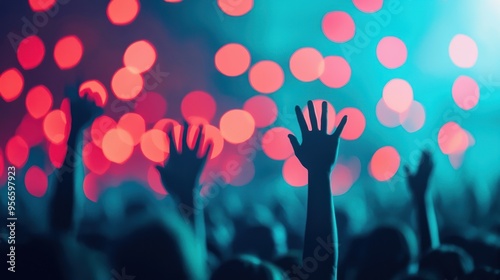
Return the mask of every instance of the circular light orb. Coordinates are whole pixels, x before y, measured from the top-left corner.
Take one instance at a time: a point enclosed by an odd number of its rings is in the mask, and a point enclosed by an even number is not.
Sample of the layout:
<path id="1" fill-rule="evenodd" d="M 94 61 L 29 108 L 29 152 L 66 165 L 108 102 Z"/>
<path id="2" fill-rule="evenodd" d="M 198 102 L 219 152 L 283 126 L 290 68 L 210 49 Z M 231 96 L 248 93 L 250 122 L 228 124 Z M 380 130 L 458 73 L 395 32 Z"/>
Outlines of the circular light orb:
<path id="1" fill-rule="evenodd" d="M 241 143 L 249 139 L 253 134 L 255 130 L 255 122 L 251 114 L 243 110 L 238 109 L 234 109 L 226 112 L 220 119 L 219 127 L 222 135 L 227 142 L 235 144 Z"/>
<path id="2" fill-rule="evenodd" d="M 249 52 L 243 45 L 235 43 L 230 43 L 223 46 L 219 49 L 215 55 L 215 65 L 217 69 L 223 74 L 231 77 L 238 76 L 244 73 L 249 67 L 251 61 L 251 57 Z"/>
<path id="3" fill-rule="evenodd" d="M 355 31 L 355 24 L 352 18 L 348 13 L 340 11 L 335 11 L 327 13 L 323 18 L 322 23 L 322 28 L 323 32 L 328 39 L 336 43 L 342 43 L 346 42 L 350 40 L 354 37 Z"/>
<path id="4" fill-rule="evenodd" d="M 413 101 L 413 90 L 410 84 L 406 80 L 396 78 L 391 80 L 384 86 L 383 93 L 383 99 L 386 105 L 392 110 L 399 113 L 403 113 L 405 111 L 409 108 Z"/>
<path id="5" fill-rule="evenodd" d="M 381 39 L 378 44 L 376 49 L 377 57 L 381 64 L 387 68 L 392 69 L 398 68 L 404 64 L 407 58 L 407 49 L 405 43 L 400 39 L 396 37 L 392 36 L 388 36 Z"/>
<path id="6" fill-rule="evenodd" d="M 325 85 L 331 88 L 340 88 L 346 85 L 349 81 L 351 77 L 351 69 L 349 64 L 344 58 L 337 56 L 328 56 L 324 58 L 324 70 L 320 77 L 321 82 Z"/>
<path id="7" fill-rule="evenodd" d="M 249 80 L 251 85 L 256 91 L 261 93 L 268 94 L 275 92 L 281 88 L 284 82 L 284 73 L 280 65 L 275 62 L 266 60 L 268 61 L 261 61 L 252 66 L 249 73 Z"/>
<path id="8" fill-rule="evenodd" d="M 308 82 L 313 81 L 317 79 L 323 74 L 325 67 L 325 63 L 323 57 L 321 53 L 315 49 L 310 47 L 309 47 L 299 49 L 293 53 L 290 59 L 290 69 L 293 75 L 299 80 L 304 82 Z"/>

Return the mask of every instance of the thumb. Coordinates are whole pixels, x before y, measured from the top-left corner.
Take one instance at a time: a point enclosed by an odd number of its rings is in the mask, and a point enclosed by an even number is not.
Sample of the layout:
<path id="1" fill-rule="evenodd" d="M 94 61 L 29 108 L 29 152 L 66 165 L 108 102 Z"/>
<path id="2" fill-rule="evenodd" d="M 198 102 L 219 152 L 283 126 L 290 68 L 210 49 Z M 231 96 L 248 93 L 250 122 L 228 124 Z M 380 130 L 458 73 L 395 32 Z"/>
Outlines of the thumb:
<path id="1" fill-rule="evenodd" d="M 295 153 L 296 155 L 300 148 L 300 145 L 297 139 L 293 134 L 289 134 L 288 137 Z"/>

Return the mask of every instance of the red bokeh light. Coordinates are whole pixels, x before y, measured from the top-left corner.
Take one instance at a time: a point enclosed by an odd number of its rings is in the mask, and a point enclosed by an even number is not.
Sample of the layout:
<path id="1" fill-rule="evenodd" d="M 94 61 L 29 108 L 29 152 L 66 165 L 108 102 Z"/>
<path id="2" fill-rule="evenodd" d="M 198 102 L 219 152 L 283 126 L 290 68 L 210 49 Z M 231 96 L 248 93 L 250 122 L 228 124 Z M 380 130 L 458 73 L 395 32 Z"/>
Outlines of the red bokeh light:
<path id="1" fill-rule="evenodd" d="M 80 61 L 82 57 L 83 53 L 83 47 L 82 43 L 78 37 L 71 35 L 72 36 L 67 36 L 59 40 L 56 44 L 54 50 L 54 57 L 55 61 L 59 68 L 64 70 L 72 68 L 76 66 Z"/>
<path id="2" fill-rule="evenodd" d="M 253 7 L 254 3 L 254 0 L 241 0 L 235 1 L 229 0 L 217 0 L 217 3 L 219 7 L 222 11 L 228 15 L 233 16 L 240 16 L 244 15 L 250 11 Z"/>
<path id="3" fill-rule="evenodd" d="M 338 56 L 327 56 L 324 60 L 324 70 L 320 77 L 321 82 L 325 85 L 331 88 L 340 88 L 346 85 L 349 81 L 351 77 L 351 70 L 350 66 L 347 61 L 343 58 Z"/>
<path id="4" fill-rule="evenodd" d="M 226 141 L 235 144 L 241 143 L 249 139 L 253 134 L 255 130 L 255 122 L 251 114 L 243 110 L 235 109 L 226 112 L 220 119 L 219 127 L 222 135 Z"/>
<path id="5" fill-rule="evenodd" d="M 454 83 L 452 88 L 452 92 L 453 98 L 456 104 L 461 108 L 465 110 L 469 110 L 475 107 L 479 100 L 480 94 L 480 90 L 475 80 L 467 76 L 462 75 L 457 78 Z"/>
<path id="6" fill-rule="evenodd" d="M 102 143 L 102 147 L 104 155 L 112 162 L 122 164 L 128 160 L 132 154 L 134 148 L 134 144 L 133 139 L 129 132 L 123 129 L 119 128 L 114 128 L 107 131 L 103 138 Z"/>
<path id="7" fill-rule="evenodd" d="M 95 102 L 97 106 L 103 107 L 107 103 L 108 95 L 107 91 L 104 85 L 98 80 L 88 80 L 80 85 L 79 92 L 79 96 L 82 98 L 85 92 L 91 96 Z"/>
<path id="8" fill-rule="evenodd" d="M 135 98 L 141 91 L 144 85 L 144 81 L 141 75 L 133 72 L 126 67 L 120 69 L 113 75 L 111 83 L 111 87 L 115 95 L 118 99 L 125 100 L 131 100 Z"/>
<path id="9" fill-rule="evenodd" d="M 88 169 L 96 174 L 101 175 L 105 173 L 109 168 L 111 164 L 109 160 L 105 157 L 102 150 L 98 146 L 91 142 L 83 146 L 82 154 L 82 158 L 85 165 Z"/>
<path id="10" fill-rule="evenodd" d="M 306 168 L 304 168 L 296 156 L 292 156 L 286 160 L 283 166 L 283 171 L 282 169 L 283 176 L 286 182 L 290 185 L 294 187 L 302 187 L 308 184 L 308 172 Z"/>
<path id="11" fill-rule="evenodd" d="M 290 59 L 290 69 L 292 73 L 297 79 L 301 81 L 308 82 L 318 79 L 322 75 L 324 71 L 325 65 L 322 54 L 314 48 L 307 47 L 299 49 L 293 53 Z"/>
<path id="12" fill-rule="evenodd" d="M 143 117 L 146 123 L 150 124 L 155 122 L 162 118 L 167 112 L 167 102 L 163 96 L 155 92 L 149 92 L 144 94 L 146 95 L 144 96 L 141 95 L 135 105 L 134 111 Z"/>
<path id="13" fill-rule="evenodd" d="M 167 159 L 169 152 L 169 141 L 170 141 L 167 137 L 165 132 L 157 129 L 151 129 L 142 135 L 140 142 L 140 147 L 142 152 L 146 158 L 154 162 L 159 163 L 163 163 Z"/>
<path id="14" fill-rule="evenodd" d="M 468 36 L 463 34 L 459 34 L 454 36 L 451 41 L 449 47 L 449 55 L 453 63 L 457 66 L 461 68 L 469 68 L 475 65 L 478 55 L 478 49 L 476 44 L 474 40 Z"/>
<path id="15" fill-rule="evenodd" d="M 6 102 L 11 102 L 17 99 L 20 95 L 24 86 L 24 79 L 21 73 L 15 68 L 11 68 L 4 71 L 0 77 L 0 94 Z"/>
<path id="16" fill-rule="evenodd" d="M 288 135 L 293 133 L 291 131 L 285 128 L 281 127 L 275 127 L 267 131 L 262 138 L 262 147 L 265 154 L 272 159 L 277 160 L 284 160 L 290 157 L 294 152 L 289 140 Z"/>
<path id="17" fill-rule="evenodd" d="M 164 196 L 168 195 L 163 185 L 159 171 L 154 167 L 156 166 L 152 166 L 148 169 L 147 180 L 148 178 L 148 183 L 151 189 L 156 193 L 160 195 Z"/>
<path id="18" fill-rule="evenodd" d="M 280 65 L 275 62 L 271 61 L 260 61 L 251 67 L 249 74 L 249 80 L 252 87 L 257 91 L 261 93 L 268 94 L 272 93 L 280 89 L 284 82 L 284 73 Z"/>
<path id="19" fill-rule="evenodd" d="M 440 148 L 443 153 L 448 155 L 453 154 L 461 153 L 465 151 L 469 144 L 469 137 L 466 131 L 461 128 L 457 123 L 453 122 L 448 122 L 441 127 L 438 134 L 438 143 Z"/>
<path id="20" fill-rule="evenodd" d="M 91 132 L 91 137 L 93 141 L 98 147 L 102 148 L 102 138 L 103 140 L 105 134 L 111 129 L 116 128 L 117 124 L 114 120 L 108 116 L 104 115 L 103 116 L 97 117 L 94 121 L 91 127 L 90 134 Z"/>
<path id="21" fill-rule="evenodd" d="M 19 62 L 23 69 L 27 70 L 36 68 L 42 62 L 45 55 L 45 47 L 43 42 L 37 35 L 33 35 L 25 38 L 21 41 L 17 49 L 17 57 Z"/>
<path id="22" fill-rule="evenodd" d="M 43 197 L 47 191 L 48 185 L 48 180 L 47 176 L 44 171 L 37 166 L 33 166 L 28 169 L 25 175 L 25 179 L 24 181 L 27 192 L 36 197 Z"/>
<path id="23" fill-rule="evenodd" d="M 24 166 L 28 158 L 29 153 L 29 149 L 28 145 L 25 140 L 21 137 L 16 135 L 11 138 L 7 143 L 5 151 L 6 157 L 8 161 L 16 167 L 20 168 Z"/>
<path id="24" fill-rule="evenodd" d="M 210 94 L 203 91 L 192 91 L 186 95 L 183 99 L 181 104 L 181 108 L 182 116 L 187 120 L 191 117 L 195 116 L 200 117 L 204 119 L 208 122 L 210 122 L 214 116 L 216 112 L 216 103 L 214 99 Z"/>
<path id="25" fill-rule="evenodd" d="M 332 133 L 335 127 L 336 119 L 336 114 L 335 110 L 333 106 L 330 102 L 326 101 L 327 103 L 327 129 L 328 133 Z M 313 100 L 313 105 L 315 110 L 315 114 L 318 122 L 318 128 L 319 130 L 321 124 L 322 102 L 326 100 L 316 99 L 318 100 Z M 309 116 L 309 111 L 308 106 L 306 106 L 302 109 L 309 130 L 313 129 L 312 128 Z"/>
<path id="26" fill-rule="evenodd" d="M 405 112 L 409 108 L 413 101 L 413 90 L 410 84 L 406 80 L 396 78 L 391 80 L 384 86 L 383 93 L 383 99 L 386 105 L 391 109 L 396 112 L 401 113 Z"/>
<path id="27" fill-rule="evenodd" d="M 119 120 L 117 126 L 129 132 L 130 136 L 132 136 L 134 146 L 135 145 L 136 145 L 140 142 L 141 138 L 144 133 L 146 129 L 145 121 L 144 120 L 139 114 L 133 113 L 125 113 Z"/>
<path id="28" fill-rule="evenodd" d="M 169 125 L 172 125 L 172 127 L 176 127 L 181 125 L 175 120 L 166 118 L 165 119 L 161 119 L 154 125 L 154 129 L 157 129 L 165 132 Z"/>
<path id="29" fill-rule="evenodd" d="M 141 40 L 133 43 L 127 48 L 124 55 L 123 60 L 124 65 L 131 71 L 135 73 L 142 73 L 148 71 L 152 67 L 156 60 L 157 54 L 155 49 L 153 45 L 149 42 L 145 40 Z"/>
<path id="30" fill-rule="evenodd" d="M 277 118 L 278 114 L 278 110 L 275 102 L 267 96 L 258 95 L 260 96 L 255 96 L 247 100 L 244 104 L 243 109 L 251 114 L 255 121 L 255 127 L 260 128 L 266 127 L 274 123 Z"/>
<path id="31" fill-rule="evenodd" d="M 347 140 L 355 140 L 359 138 L 363 133 L 366 126 L 366 120 L 363 113 L 359 109 L 355 108 L 349 108 L 345 108 L 340 111 L 337 115 L 336 120 L 336 127 L 338 125 L 344 116 L 348 115 L 348 121 L 341 134 L 341 138 Z"/>
<path id="32" fill-rule="evenodd" d="M 391 179 L 395 175 L 399 168 L 400 164 L 400 157 L 398 153 L 394 147 L 389 146 L 385 146 L 377 150 L 374 154 L 369 164 L 370 173 L 376 180 L 381 181 L 387 181 Z"/>
<path id="33" fill-rule="evenodd" d="M 29 147 L 33 147 L 39 144 L 44 140 L 43 123 L 43 119 L 34 119 L 30 114 L 26 114 L 19 125 L 16 130 L 16 135 L 20 136 L 25 140 Z"/>
<path id="34" fill-rule="evenodd" d="M 342 164 L 336 164 L 330 176 L 331 182 L 331 190 L 333 195 L 341 195 L 345 193 L 353 186 L 354 180 L 353 176 L 349 167 Z"/>
<path id="35" fill-rule="evenodd" d="M 355 31 L 355 24 L 352 18 L 348 13 L 340 11 L 328 12 L 323 18 L 322 23 L 322 28 L 323 32 L 327 38 L 334 42 L 339 43 L 347 42 L 354 37 Z"/>
<path id="36" fill-rule="evenodd" d="M 413 101 L 409 109 L 400 115 L 399 119 L 402 125 L 405 130 L 411 133 L 417 131 L 422 128 L 425 122 L 425 111 L 423 106 L 417 101 Z"/>
<path id="37" fill-rule="evenodd" d="M 35 119 L 39 119 L 46 115 L 52 107 L 53 103 L 53 98 L 51 93 L 49 89 L 43 85 L 39 85 L 32 88 L 28 93 L 26 97 L 26 102 L 25 100 L 27 110 L 30 115 Z"/>
<path id="38" fill-rule="evenodd" d="M 65 158 L 67 151 L 67 143 L 55 144 L 49 142 L 49 146 L 48 151 L 50 161 L 54 167 L 59 168 L 63 166 Z"/>
<path id="39" fill-rule="evenodd" d="M 67 119 L 65 113 L 61 110 L 53 110 L 46 115 L 44 119 L 43 124 L 44 133 L 46 137 L 51 143 L 58 144 L 62 143 L 65 140 L 68 133 L 66 130 L 67 126 Z"/>
<path id="40" fill-rule="evenodd" d="M 112 24 L 117 25 L 125 25 L 129 24 L 137 17 L 140 7 L 138 0 L 111 0 L 108 5 L 106 13 L 108 18 Z"/>
<path id="41" fill-rule="evenodd" d="M 42 12 L 48 10 L 54 6 L 56 4 L 57 0 L 29 0 L 29 4 L 31 8 L 34 12 Z"/>
<path id="42" fill-rule="evenodd" d="M 233 77 L 238 76 L 244 73 L 248 68 L 250 64 L 251 58 L 249 51 L 241 44 L 234 43 L 230 43 L 223 46 L 219 49 L 215 55 L 215 65 L 218 70 L 224 75 Z"/>
<path id="43" fill-rule="evenodd" d="M 377 57 L 381 64 L 390 69 L 398 68 L 404 64 L 407 58 L 407 49 L 405 43 L 400 39 L 396 37 L 392 36 L 388 36 L 381 39 L 378 43 L 376 53 L 377 53 Z"/>
<path id="44" fill-rule="evenodd" d="M 367 13 L 373 13 L 381 9 L 383 5 L 383 0 L 353 0 L 354 5 L 361 11 Z"/>
<path id="45" fill-rule="evenodd" d="M 96 174 L 90 173 L 85 176 L 83 183 L 83 190 L 84 194 L 87 198 L 88 199 L 94 202 L 97 202 L 101 191 L 100 190 L 98 182 L 98 177 Z"/>

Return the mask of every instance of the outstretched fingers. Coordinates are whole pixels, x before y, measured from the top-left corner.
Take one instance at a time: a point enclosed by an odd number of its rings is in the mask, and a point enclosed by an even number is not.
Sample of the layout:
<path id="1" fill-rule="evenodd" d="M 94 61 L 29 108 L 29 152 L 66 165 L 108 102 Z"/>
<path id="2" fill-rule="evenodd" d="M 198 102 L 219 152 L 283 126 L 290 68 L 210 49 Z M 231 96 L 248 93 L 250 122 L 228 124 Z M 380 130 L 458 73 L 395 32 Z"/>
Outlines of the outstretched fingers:
<path id="1" fill-rule="evenodd" d="M 189 127 L 187 122 L 185 121 L 184 121 L 182 129 L 182 135 L 181 139 L 182 147 L 181 152 L 184 152 L 189 150 L 188 143 L 188 133 Z"/>
<path id="2" fill-rule="evenodd" d="M 338 126 L 333 135 L 335 138 L 339 138 L 347 122 L 347 116 L 344 116 L 340 122 Z"/>
<path id="3" fill-rule="evenodd" d="M 311 131 L 316 131 L 318 130 L 318 126 L 317 121 L 315 110 L 313 103 L 310 99 L 307 103 L 308 107 L 309 115 L 311 126 Z"/>
<path id="4" fill-rule="evenodd" d="M 174 134 L 174 126 L 171 124 L 170 123 L 167 127 L 167 135 L 169 139 L 169 150 L 171 155 L 174 154 L 178 154 L 177 146 L 176 146 Z"/>
<path id="5" fill-rule="evenodd" d="M 197 134 L 194 147 L 193 147 L 192 151 L 196 152 L 197 154 L 200 149 L 201 142 L 202 143 L 203 143 L 204 135 L 203 131 L 204 127 L 203 125 L 199 125 L 198 127 Z"/>
<path id="6" fill-rule="evenodd" d="M 323 101 L 322 104 L 321 122 L 321 131 L 325 133 L 325 134 L 329 133 L 327 131 L 327 102 L 325 101 Z"/>
<path id="7" fill-rule="evenodd" d="M 288 137 L 293 148 L 295 154 L 297 154 L 300 149 L 300 145 L 297 139 L 293 134 L 289 134 Z"/>
<path id="8" fill-rule="evenodd" d="M 308 131 L 307 124 L 305 120 L 304 116 L 299 106 L 296 106 L 295 109 L 297 120 L 298 121 L 301 132 L 303 135 Z"/>

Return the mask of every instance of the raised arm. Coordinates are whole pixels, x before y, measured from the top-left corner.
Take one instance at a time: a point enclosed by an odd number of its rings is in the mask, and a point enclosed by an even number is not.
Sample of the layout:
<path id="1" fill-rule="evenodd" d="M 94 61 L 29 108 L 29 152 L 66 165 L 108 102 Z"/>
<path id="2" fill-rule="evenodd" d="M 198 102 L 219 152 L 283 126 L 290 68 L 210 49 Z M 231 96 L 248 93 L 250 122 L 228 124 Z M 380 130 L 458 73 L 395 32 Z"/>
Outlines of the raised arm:
<path id="1" fill-rule="evenodd" d="M 162 166 L 156 166 L 159 172 L 164 186 L 168 193 L 174 197 L 181 215 L 191 222 L 198 237 L 203 241 L 205 237 L 204 230 L 203 211 L 196 209 L 195 201 L 200 194 L 199 177 L 204 167 L 212 148 L 213 143 L 209 142 L 204 152 L 202 146 L 204 141 L 203 126 L 199 126 L 197 132 L 193 149 L 189 148 L 188 143 L 188 126 L 186 122 L 182 130 L 181 143 L 181 150 L 178 150 L 173 133 L 173 128 L 171 125 L 167 130 L 167 134 L 170 141 L 169 147 L 170 151 L 169 160 Z"/>
<path id="2" fill-rule="evenodd" d="M 295 136 L 290 134 L 289 138 L 293 147 L 295 154 L 302 164 L 308 171 L 308 193 L 306 226 L 303 253 L 303 264 L 312 259 L 318 264 L 318 268 L 309 273 L 308 279 L 316 280 L 337 279 L 338 250 L 337 245 L 337 233 L 333 202 L 330 185 L 330 174 L 336 159 L 340 135 L 347 121 L 347 116 L 344 116 L 335 132 L 330 136 L 327 131 L 327 103 L 323 101 L 320 126 L 319 130 L 313 103 L 308 101 L 309 116 L 312 129 L 308 130 L 305 118 L 297 105 L 295 109 L 302 136 L 302 143 L 300 144 Z"/>
<path id="3" fill-rule="evenodd" d="M 63 232 L 72 231 L 74 224 L 75 184 L 75 179 L 76 169 L 82 164 L 77 161 L 81 161 L 81 143 L 80 136 L 83 130 L 98 116 L 102 113 L 102 109 L 89 99 L 87 95 L 80 98 L 78 94 L 79 84 L 66 88 L 65 93 L 68 97 L 70 101 L 71 118 L 69 121 L 70 132 L 67 143 L 67 149 L 64 161 L 62 167 L 57 171 L 56 186 L 55 193 L 50 208 L 50 220 L 51 228 L 57 232 Z"/>
<path id="4" fill-rule="evenodd" d="M 423 151 L 418 170 L 412 174 L 408 166 L 405 167 L 409 188 L 412 194 L 413 204 L 414 202 L 417 212 L 418 233 L 420 244 L 420 252 L 424 253 L 432 248 L 438 247 L 440 242 L 437 221 L 432 198 L 428 190 L 428 182 L 434 166 L 430 153 L 427 151 Z"/>

